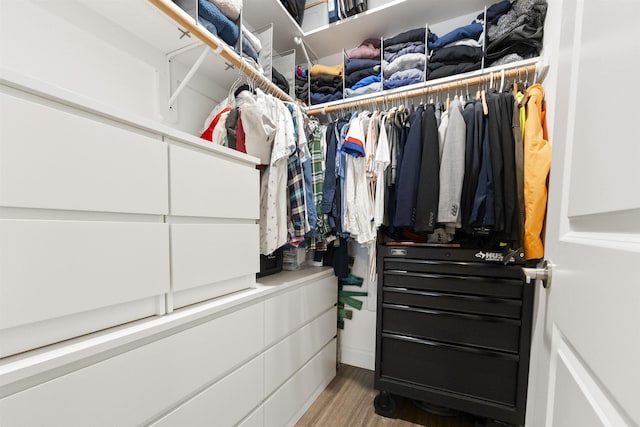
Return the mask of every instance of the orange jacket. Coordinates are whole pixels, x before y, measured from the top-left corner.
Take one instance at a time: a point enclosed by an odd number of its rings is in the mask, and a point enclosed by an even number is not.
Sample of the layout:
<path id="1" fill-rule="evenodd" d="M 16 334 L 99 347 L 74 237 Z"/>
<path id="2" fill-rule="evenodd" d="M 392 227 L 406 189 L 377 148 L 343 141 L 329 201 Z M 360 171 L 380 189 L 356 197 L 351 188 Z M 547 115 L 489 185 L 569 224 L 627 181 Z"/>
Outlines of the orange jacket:
<path id="1" fill-rule="evenodd" d="M 548 141 L 545 116 L 546 112 L 544 98 L 544 90 L 540 84 L 533 84 L 527 91 L 526 119 L 524 131 L 524 196 L 525 214 L 524 247 L 526 259 L 536 259 L 544 257 L 544 248 L 541 236 L 545 219 L 547 200 L 547 179 L 550 171 L 551 155 L 551 146 Z"/>

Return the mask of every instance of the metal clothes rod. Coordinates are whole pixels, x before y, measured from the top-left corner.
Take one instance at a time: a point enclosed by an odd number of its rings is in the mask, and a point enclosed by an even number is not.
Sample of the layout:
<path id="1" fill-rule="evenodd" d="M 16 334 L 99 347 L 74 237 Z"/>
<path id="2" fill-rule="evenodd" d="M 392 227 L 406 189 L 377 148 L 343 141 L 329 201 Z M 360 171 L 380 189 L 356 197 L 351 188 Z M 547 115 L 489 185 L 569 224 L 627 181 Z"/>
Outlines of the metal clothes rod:
<path id="1" fill-rule="evenodd" d="M 292 98 L 269 80 L 242 60 L 241 57 L 234 52 L 225 44 L 219 40 L 203 27 L 196 24 L 195 20 L 170 0 L 147 0 L 183 28 L 194 35 L 213 50 L 217 54 L 223 58 L 236 68 L 252 79 L 272 95 L 284 101 L 294 102 Z"/>
<path id="2" fill-rule="evenodd" d="M 467 78 L 445 83 L 433 85 L 426 85 L 422 87 L 401 92 L 395 92 L 391 94 L 384 94 L 369 98 L 350 101 L 343 101 L 338 104 L 317 108 L 309 108 L 305 111 L 307 115 L 312 115 L 323 114 L 346 109 L 370 106 L 373 104 L 378 104 L 391 103 L 395 101 L 422 96 L 432 93 L 445 91 L 479 85 L 489 82 L 490 76 L 501 77 L 504 71 L 504 78 L 510 78 L 520 75 L 522 76 L 528 73 L 534 77 L 536 70 L 536 64 L 531 65 L 525 66 L 499 71 L 496 71 L 478 76 Z"/>

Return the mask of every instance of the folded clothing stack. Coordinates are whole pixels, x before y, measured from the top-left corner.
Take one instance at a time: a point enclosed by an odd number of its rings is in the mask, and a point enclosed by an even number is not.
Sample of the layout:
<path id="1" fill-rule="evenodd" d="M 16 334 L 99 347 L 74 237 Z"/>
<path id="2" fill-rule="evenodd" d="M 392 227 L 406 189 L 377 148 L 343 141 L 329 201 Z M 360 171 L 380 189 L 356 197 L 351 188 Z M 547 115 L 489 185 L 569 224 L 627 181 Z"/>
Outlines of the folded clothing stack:
<path id="1" fill-rule="evenodd" d="M 290 86 L 288 81 L 285 76 L 280 73 L 275 67 L 272 67 L 272 82 L 279 88 L 286 93 L 289 94 Z"/>
<path id="2" fill-rule="evenodd" d="M 308 70 L 305 68 L 297 65 L 295 73 L 295 90 L 296 98 L 300 100 L 307 105 L 308 102 L 309 91 Z"/>
<path id="3" fill-rule="evenodd" d="M 384 58 L 383 67 L 384 82 L 383 86 L 385 90 L 417 83 L 424 81 L 424 73 L 426 58 L 425 52 L 426 34 L 425 28 L 417 28 L 399 34 L 393 37 L 384 40 L 384 47 L 383 54 Z M 437 37 L 430 33 L 428 38 L 430 42 Z"/>
<path id="4" fill-rule="evenodd" d="M 381 41 L 378 39 L 366 39 L 359 46 L 351 51 L 345 65 L 345 97 L 349 97 L 366 94 L 382 90 L 381 75 L 381 54 L 380 49 Z"/>
<path id="5" fill-rule="evenodd" d="M 481 39 L 483 31 L 483 25 L 481 21 L 475 20 L 471 24 L 457 28 L 440 37 L 430 45 L 429 61 L 427 67 L 427 79 L 430 80 L 461 73 L 480 69 L 482 65 L 482 48 Z"/>
<path id="6" fill-rule="evenodd" d="M 230 46 L 236 46 L 239 36 L 239 26 L 235 21 L 239 18 L 242 5 L 242 0 L 198 0 L 198 17 L 199 23 L 212 33 Z"/>
<path id="7" fill-rule="evenodd" d="M 499 65 L 537 56 L 542 49 L 543 37 L 543 28 L 548 5 L 546 0 L 516 0 L 512 4 L 505 0 L 492 6 L 492 8 L 506 2 L 509 3 L 510 8 L 495 17 L 487 13 L 487 35 L 486 58 L 490 65 Z"/>
<path id="8" fill-rule="evenodd" d="M 318 104 L 343 99 L 343 94 L 342 89 L 343 81 L 342 77 L 343 73 L 343 65 L 339 64 L 334 66 L 327 66 L 316 64 L 311 67 L 310 72 L 310 100 L 311 104 Z"/>

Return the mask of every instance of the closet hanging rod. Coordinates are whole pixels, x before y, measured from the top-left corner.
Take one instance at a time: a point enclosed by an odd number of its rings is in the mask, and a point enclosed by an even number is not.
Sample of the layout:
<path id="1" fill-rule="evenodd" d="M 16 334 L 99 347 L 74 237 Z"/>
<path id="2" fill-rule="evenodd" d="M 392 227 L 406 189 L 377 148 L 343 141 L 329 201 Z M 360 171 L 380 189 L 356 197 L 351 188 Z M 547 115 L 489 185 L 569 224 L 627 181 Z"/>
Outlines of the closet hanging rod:
<path id="1" fill-rule="evenodd" d="M 194 35 L 213 50 L 217 54 L 227 61 L 237 69 L 244 73 L 267 91 L 283 101 L 294 102 L 292 98 L 252 67 L 245 63 L 238 54 L 237 54 L 203 27 L 197 24 L 194 19 L 174 3 L 170 0 L 147 0 L 183 28 Z"/>
<path id="2" fill-rule="evenodd" d="M 492 74 L 502 76 L 502 71 L 504 71 L 505 78 L 528 75 L 534 76 L 538 67 L 535 63 L 527 66 L 516 67 L 505 70 L 489 72 L 476 76 L 433 85 L 429 85 L 428 82 L 422 87 L 411 89 L 404 91 L 399 91 L 388 94 L 383 94 L 372 97 L 350 101 L 346 100 L 325 107 L 309 108 L 305 111 L 307 115 L 315 115 L 376 104 L 382 104 L 426 95 L 431 93 L 440 92 L 475 86 L 486 83 Z"/>

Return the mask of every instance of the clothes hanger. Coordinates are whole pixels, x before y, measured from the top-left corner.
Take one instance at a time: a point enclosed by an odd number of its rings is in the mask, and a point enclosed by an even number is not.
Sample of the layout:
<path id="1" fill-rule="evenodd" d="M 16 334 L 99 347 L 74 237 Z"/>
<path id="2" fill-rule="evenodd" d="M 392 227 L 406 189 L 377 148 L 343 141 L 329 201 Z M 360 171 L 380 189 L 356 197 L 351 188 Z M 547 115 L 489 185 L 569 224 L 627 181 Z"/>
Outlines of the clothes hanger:
<path id="1" fill-rule="evenodd" d="M 502 93 L 504 89 L 505 77 L 505 71 L 503 68 L 501 71 L 501 79 L 500 88 L 499 92 Z"/>

